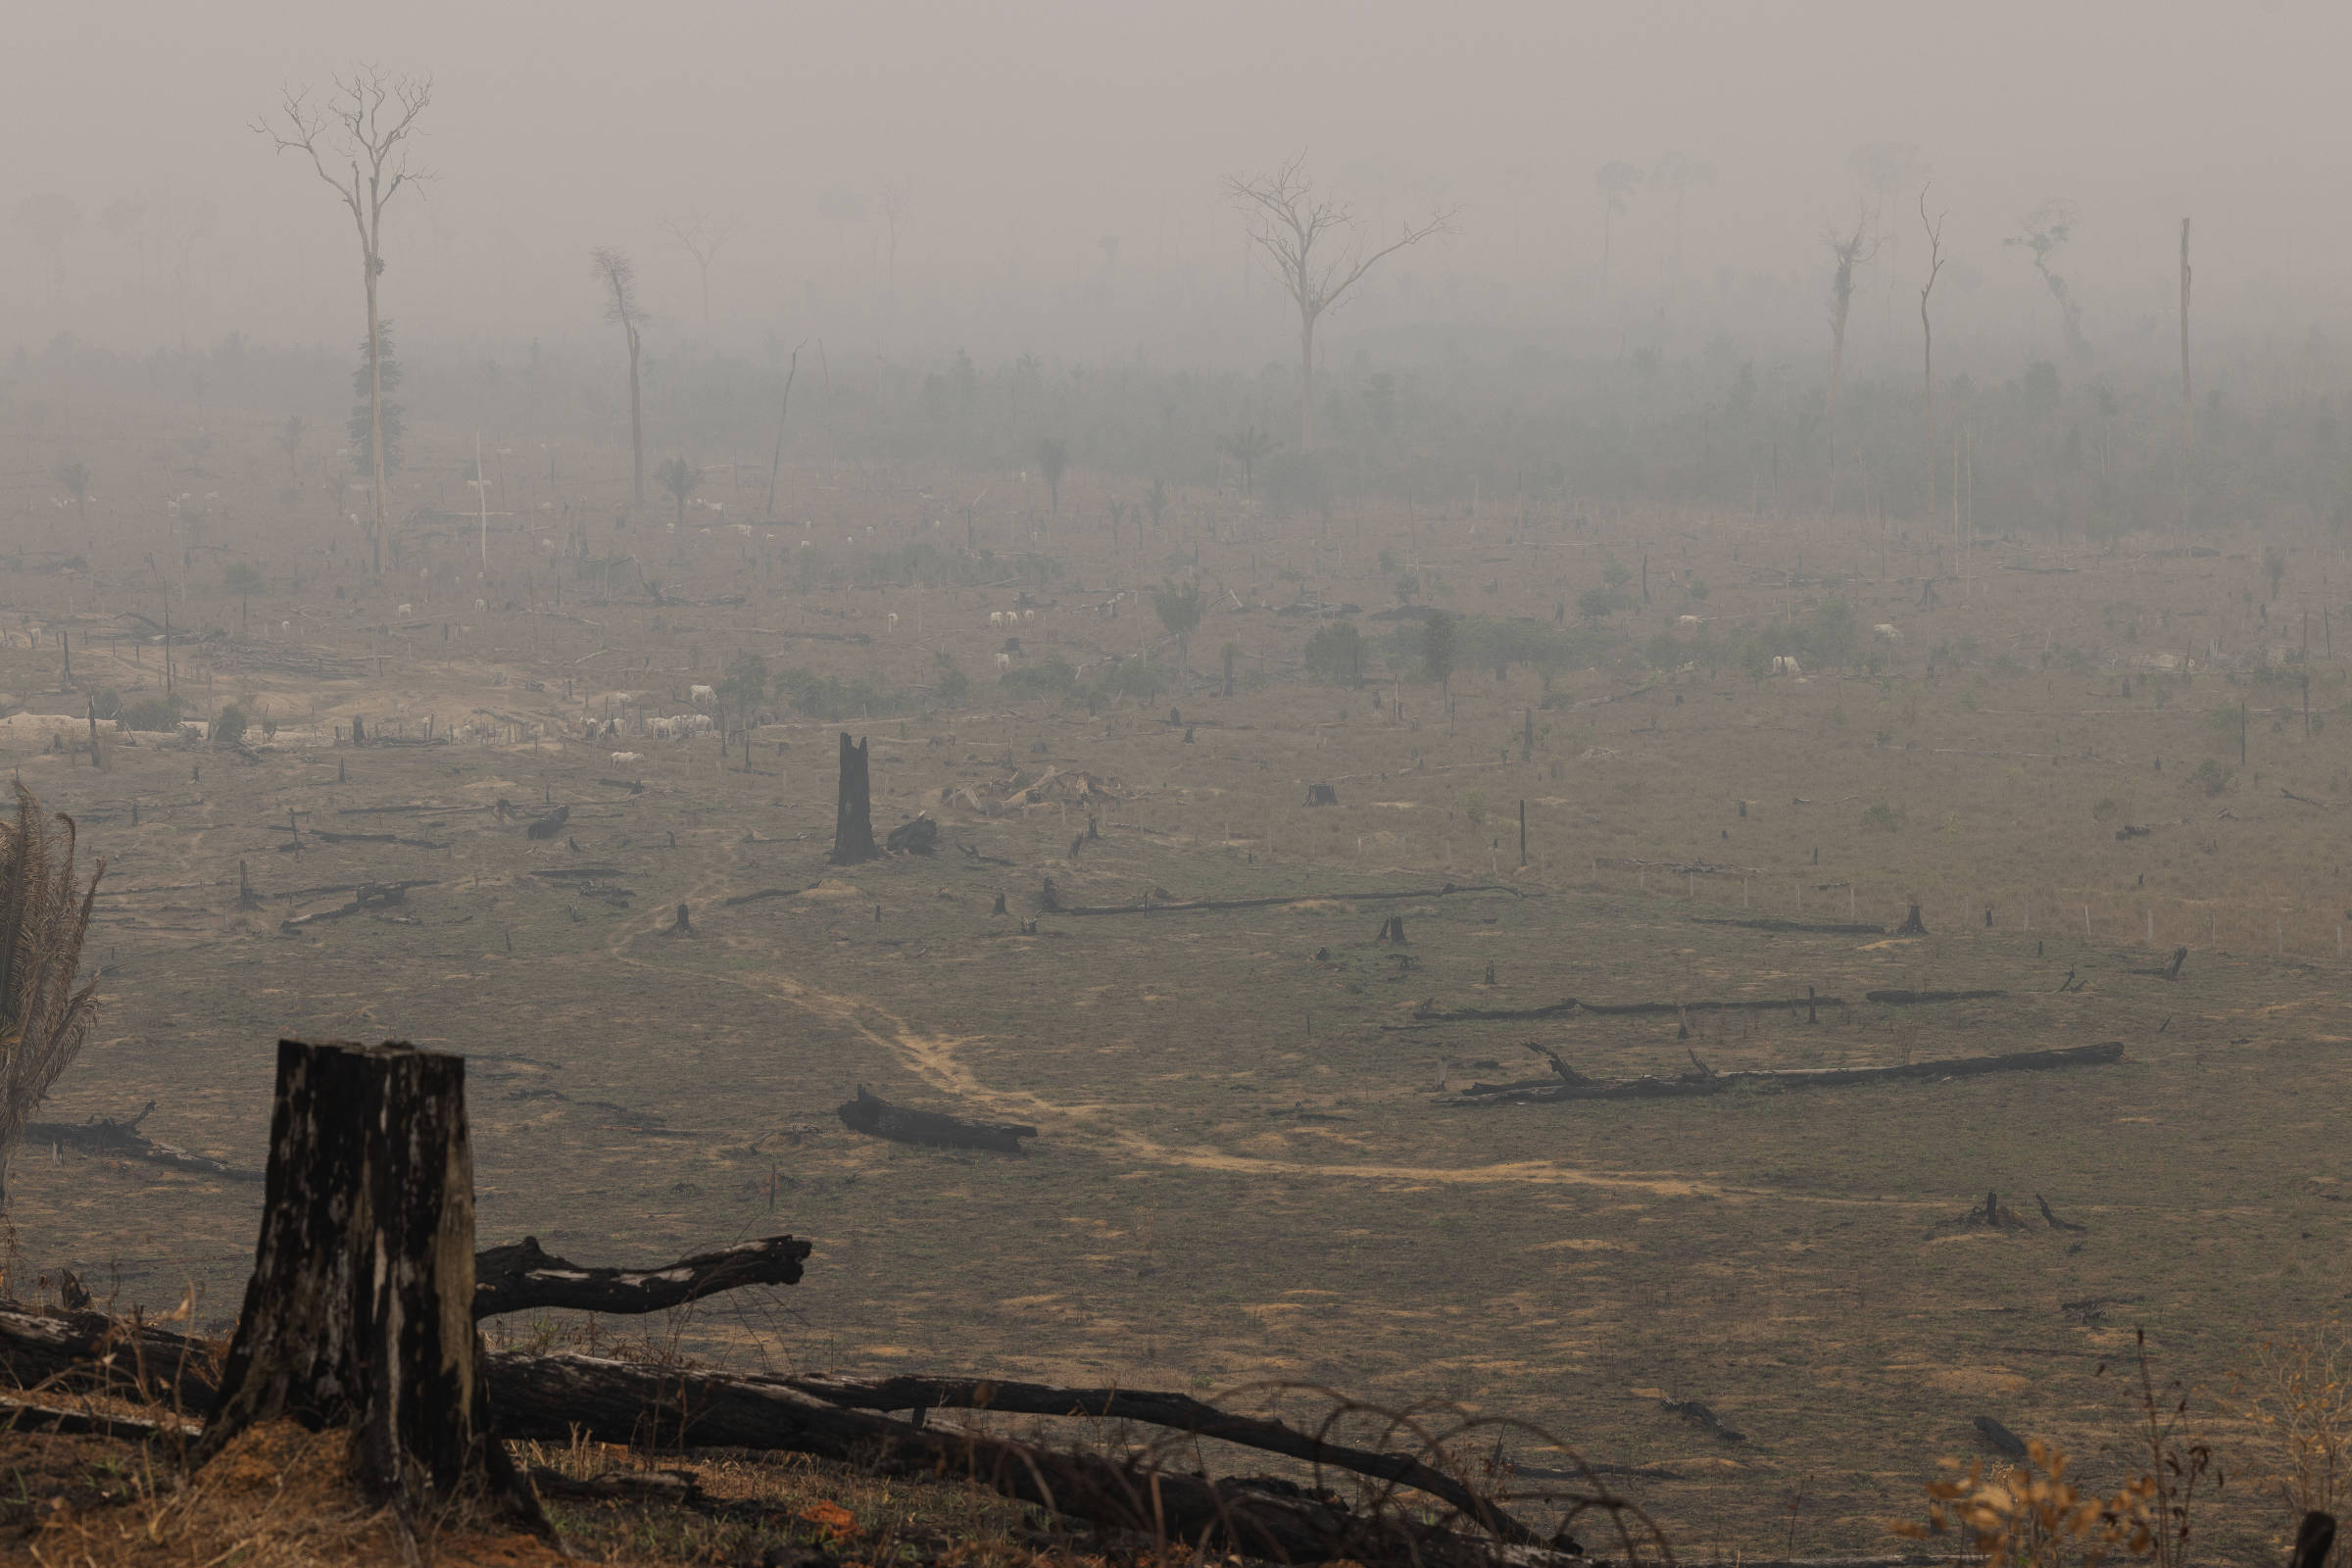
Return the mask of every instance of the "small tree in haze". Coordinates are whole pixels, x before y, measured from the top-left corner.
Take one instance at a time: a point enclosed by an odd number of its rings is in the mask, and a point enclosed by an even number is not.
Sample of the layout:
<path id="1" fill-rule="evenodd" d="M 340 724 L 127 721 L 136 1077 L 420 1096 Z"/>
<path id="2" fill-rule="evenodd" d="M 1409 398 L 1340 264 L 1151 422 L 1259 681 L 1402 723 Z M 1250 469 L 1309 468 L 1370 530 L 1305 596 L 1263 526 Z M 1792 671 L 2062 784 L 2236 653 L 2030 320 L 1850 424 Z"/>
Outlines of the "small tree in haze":
<path id="1" fill-rule="evenodd" d="M 307 423 L 300 415 L 290 415 L 280 428 L 278 442 L 288 460 L 290 481 L 299 480 L 299 461 L 307 430 Z"/>
<path id="2" fill-rule="evenodd" d="M 1441 684 L 1443 698 L 1449 702 L 1449 679 L 1453 670 L 1456 646 L 1456 632 L 1452 616 L 1440 612 L 1431 615 L 1425 623 L 1422 650 L 1426 675 Z"/>
<path id="3" fill-rule="evenodd" d="M 365 447 L 371 464 L 369 539 L 372 564 L 378 571 L 385 516 L 386 436 L 383 419 L 386 391 L 379 374 L 389 353 L 382 345 L 377 286 L 386 268 L 381 245 L 381 217 L 401 187 L 420 177 L 410 169 L 408 149 L 432 93 L 430 78 L 394 75 L 374 67 L 364 67 L 338 79 L 324 106 L 312 106 L 304 92 L 288 89 L 282 98 L 278 122 L 263 121 L 253 128 L 270 138 L 278 152 L 299 151 L 309 156 L 319 178 L 333 189 L 354 219 L 361 254 L 368 325 L 365 365 L 371 374 L 367 396 L 370 411 L 369 435 Z"/>
<path id="4" fill-rule="evenodd" d="M 1221 455 L 1232 460 L 1241 467 L 1245 483 L 1245 497 L 1252 495 L 1254 467 L 1272 452 L 1273 444 L 1270 434 L 1261 427 L 1252 423 L 1218 439 L 1218 450 Z"/>
<path id="5" fill-rule="evenodd" d="M 1189 638 L 1200 625 L 1204 611 L 1198 582 L 1190 581 L 1180 584 L 1165 580 L 1152 591 L 1153 609 L 1164 629 L 1178 641 L 1181 664 L 1189 671 Z"/>
<path id="6" fill-rule="evenodd" d="M 1066 443 L 1060 437 L 1046 437 L 1039 442 L 1036 452 L 1041 470 L 1050 487 L 1052 511 L 1054 517 L 1058 516 L 1058 489 L 1068 466 L 1069 456 Z"/>
<path id="7" fill-rule="evenodd" d="M 86 522 L 86 501 L 90 476 L 85 466 L 77 461 L 63 465 L 54 472 L 58 482 L 65 486 L 75 505 L 77 521 Z"/>
<path id="8" fill-rule="evenodd" d="M 404 379 L 404 369 L 396 355 L 392 321 L 382 319 L 372 340 L 362 341 L 362 359 L 352 377 L 356 401 L 347 423 L 355 472 L 388 473 L 401 467 L 405 434 L 405 406 L 392 398 Z M 375 458 L 379 431 L 381 438 L 382 461 L 379 467 Z"/>
<path id="9" fill-rule="evenodd" d="M 662 465 L 657 473 L 657 479 L 675 503 L 677 523 L 682 530 L 684 524 L 683 513 L 686 503 L 699 489 L 705 477 L 704 470 L 690 465 L 681 457 L 674 457 Z"/>
<path id="10" fill-rule="evenodd" d="M 1299 414 L 1301 452 L 1313 447 L 1314 334 L 1323 316 L 1338 308 L 1374 266 L 1395 252 L 1450 230 L 1453 212 L 1444 210 L 1417 226 L 1406 225 L 1392 242 L 1367 251 L 1363 228 L 1350 207 L 1318 191 L 1303 172 L 1303 153 L 1263 177 L 1229 176 L 1225 183 L 1227 196 L 1242 213 L 1247 233 L 1292 300 L 1298 314 L 1301 362 Z"/>
<path id="11" fill-rule="evenodd" d="M 1167 502 L 1166 487 L 1163 480 L 1155 476 L 1146 497 L 1145 505 L 1155 532 L 1160 529 Z"/>
<path id="12" fill-rule="evenodd" d="M 223 591 L 240 597 L 240 635 L 245 631 L 249 615 L 249 601 L 252 594 L 265 590 L 266 583 L 262 573 L 248 563 L 230 563 L 224 570 Z"/>
<path id="13" fill-rule="evenodd" d="M 645 318 L 636 299 L 636 279 L 632 263 L 625 253 L 613 247 L 597 247 L 591 252 L 592 270 L 605 296 L 605 320 L 623 328 L 628 352 L 634 501 L 641 506 L 645 499 L 645 473 L 640 376 L 641 340 L 639 332 Z"/>

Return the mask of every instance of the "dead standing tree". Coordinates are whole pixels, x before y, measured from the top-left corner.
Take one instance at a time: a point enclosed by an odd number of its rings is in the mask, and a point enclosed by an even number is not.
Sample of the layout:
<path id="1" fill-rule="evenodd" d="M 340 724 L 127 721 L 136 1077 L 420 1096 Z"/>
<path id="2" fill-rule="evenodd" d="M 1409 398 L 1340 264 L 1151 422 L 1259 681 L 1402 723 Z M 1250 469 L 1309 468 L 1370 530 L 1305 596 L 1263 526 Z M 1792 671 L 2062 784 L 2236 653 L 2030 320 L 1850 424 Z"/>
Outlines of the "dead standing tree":
<path id="1" fill-rule="evenodd" d="M 1391 254 L 1451 230 L 1454 211 L 1445 210 L 1387 244 L 1366 253 L 1362 228 L 1351 208 L 1318 192 L 1302 172 L 1303 153 L 1262 177 L 1228 176 L 1225 193 L 1242 214 L 1248 235 L 1292 300 L 1298 314 L 1301 362 L 1300 406 L 1300 449 L 1311 450 L 1313 430 L 1314 335 L 1321 318 L 1341 305 L 1372 268 Z"/>
<path id="2" fill-rule="evenodd" d="M 1854 270 L 1875 254 L 1871 216 L 1867 210 L 1858 215 L 1850 231 L 1827 230 L 1822 237 L 1834 261 L 1829 301 L 1832 337 L 1825 395 L 1825 437 L 1828 447 L 1828 506 L 1834 513 L 1838 494 L 1838 469 L 1837 427 L 1845 342 L 1854 286 Z"/>
<path id="3" fill-rule="evenodd" d="M 395 75 L 374 67 L 363 67 L 348 77 L 336 77 L 334 90 L 323 106 L 312 106 L 306 93 L 287 89 L 280 106 L 283 124 L 265 119 L 252 128 L 270 139 L 278 151 L 299 150 L 310 157 L 319 177 L 333 188 L 353 217 L 361 250 L 367 314 L 370 465 L 370 505 L 368 528 L 372 569 L 380 571 L 386 485 L 382 325 L 378 298 L 379 279 L 385 269 L 381 244 L 382 215 L 400 188 L 422 177 L 409 166 L 409 146 L 431 94 L 431 78 Z"/>
<path id="4" fill-rule="evenodd" d="M 2081 328 L 2081 311 L 2066 277 L 2052 270 L 2052 262 L 2069 239 L 2079 215 L 2072 201 L 2055 198 L 2021 219 L 2022 233 L 2005 239 L 2003 245 L 2023 247 L 2030 253 L 2034 266 L 2060 312 L 2066 345 L 2070 353 L 2080 359 L 2087 353 L 2087 345 Z"/>
<path id="5" fill-rule="evenodd" d="M 2179 263 L 2180 371 L 2182 402 L 2182 441 L 2184 450 L 2192 448 L 2194 440 L 2194 410 L 2192 390 L 2189 325 L 2192 274 L 2190 260 L 2190 220 L 2185 217 L 2181 220 Z"/>
<path id="6" fill-rule="evenodd" d="M 633 264 L 625 253 L 613 247 L 597 247 L 591 252 L 592 269 L 606 295 L 605 319 L 623 328 L 628 350 L 634 503 L 642 506 L 645 500 L 645 472 L 640 381 L 641 326 L 645 318 L 636 297 L 636 281 Z"/>
<path id="7" fill-rule="evenodd" d="M 698 209 L 690 209 L 685 214 L 663 213 L 656 220 L 666 234 L 693 259 L 698 269 L 702 319 L 707 328 L 710 318 L 710 270 L 718 251 L 739 230 L 739 222 L 726 217 L 707 214 Z"/>
<path id="8" fill-rule="evenodd" d="M 841 732 L 836 836 L 829 861 L 839 866 L 874 859 L 880 857 L 872 834 L 867 742 L 853 742 L 849 732 Z"/>
<path id="9" fill-rule="evenodd" d="M 1946 214 L 1939 214 L 1930 221 L 1925 205 L 1928 187 L 1921 187 L 1919 209 L 1929 247 L 1927 273 L 1920 292 L 1920 316 L 1923 337 L 1923 418 L 1925 427 L 1927 471 L 1926 510 L 1932 523 L 1936 515 L 1936 445 L 1932 327 L 1929 307 L 1931 293 L 1946 260 L 1940 248 L 1940 235 Z"/>
<path id="10" fill-rule="evenodd" d="M 95 979 L 76 988 L 74 982 L 97 886 L 106 864 L 100 859 L 87 887 L 75 895 L 74 825 L 70 817 L 45 815 L 37 800 L 20 784 L 16 787 L 17 824 L 0 823 L 0 1193 L 4 1193 L 7 1164 L 29 1115 L 79 1051 L 96 1016 Z"/>

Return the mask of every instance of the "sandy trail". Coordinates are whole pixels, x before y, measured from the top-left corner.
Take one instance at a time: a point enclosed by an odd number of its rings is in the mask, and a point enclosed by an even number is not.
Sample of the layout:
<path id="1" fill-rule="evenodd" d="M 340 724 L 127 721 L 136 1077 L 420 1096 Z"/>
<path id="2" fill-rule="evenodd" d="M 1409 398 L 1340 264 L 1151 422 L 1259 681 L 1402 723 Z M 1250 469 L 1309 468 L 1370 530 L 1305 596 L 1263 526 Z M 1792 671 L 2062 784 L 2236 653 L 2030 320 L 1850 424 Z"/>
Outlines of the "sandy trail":
<path id="1" fill-rule="evenodd" d="M 1133 1131 L 1104 1132 L 1089 1123 L 1102 1107 L 1060 1103 L 1030 1094 L 993 1090 L 956 1057 L 959 1047 L 985 1037 L 927 1034 L 867 998 L 831 992 L 772 971 L 755 976 L 701 974 L 696 978 L 770 996 L 852 1032 L 867 1043 L 902 1059 L 929 1088 L 1000 1113 L 1058 1124 L 1071 1143 L 1144 1164 L 1243 1175 L 1452 1185 L 1588 1187 L 1648 1194 L 1657 1197 L 1750 1200 L 1767 1198 L 1837 1206 L 1936 1207 L 1907 1200 L 1788 1194 L 1767 1189 L 1734 1187 L 1687 1178 L 1573 1167 L 1553 1161 L 1519 1161 L 1457 1167 L 1382 1163 L 1328 1163 L 1239 1154 L 1203 1148 L 1176 1148 Z M 609 951 L 612 960 L 668 974 L 676 972 L 627 954 L 625 937 Z M 694 890 L 697 900 L 713 896 L 707 885 Z"/>

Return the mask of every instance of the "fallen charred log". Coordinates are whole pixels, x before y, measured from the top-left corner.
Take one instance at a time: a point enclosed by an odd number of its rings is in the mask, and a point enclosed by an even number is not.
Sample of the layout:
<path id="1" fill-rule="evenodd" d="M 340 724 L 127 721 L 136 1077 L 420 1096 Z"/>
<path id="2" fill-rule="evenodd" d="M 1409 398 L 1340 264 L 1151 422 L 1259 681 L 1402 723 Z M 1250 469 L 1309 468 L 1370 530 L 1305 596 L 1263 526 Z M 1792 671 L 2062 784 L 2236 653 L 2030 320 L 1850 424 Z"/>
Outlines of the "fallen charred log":
<path id="1" fill-rule="evenodd" d="M 352 899 L 340 906 L 308 911 L 281 920 L 280 931 L 291 931 L 313 924 L 339 919 L 365 911 L 385 909 L 404 905 L 408 890 L 415 887 L 437 885 L 432 880 L 390 883 L 361 883 L 355 888 Z"/>
<path id="2" fill-rule="evenodd" d="M 648 1269 L 582 1266 L 543 1251 L 535 1238 L 483 1250 L 475 1256 L 474 1319 L 543 1308 L 564 1308 L 616 1314 L 643 1314 L 684 1304 L 713 1294 L 754 1285 L 790 1285 L 800 1282 L 811 1243 L 786 1235 L 750 1241 Z"/>
<path id="3" fill-rule="evenodd" d="M 1633 1079 L 1565 1081 L 1533 1089 L 1518 1085 L 1474 1088 L 1445 1103 L 1467 1105 L 1695 1097 L 1744 1090 L 1772 1091 L 1845 1086 L 1903 1080 L 1937 1080 L 2000 1072 L 2040 1070 L 2115 1064 L 2123 1058 L 2121 1042 L 2104 1044 L 1871 1067 L 1719 1071 L 1703 1068 L 1670 1078 L 1652 1075 Z"/>
<path id="4" fill-rule="evenodd" d="M 925 1147 L 975 1149 L 1020 1154 L 1026 1152 L 1019 1140 L 1039 1136 L 1033 1125 L 975 1122 L 944 1113 L 895 1105 L 874 1096 L 861 1084 L 855 1099 L 836 1108 L 842 1123 L 853 1131 L 891 1141 Z"/>
<path id="5" fill-rule="evenodd" d="M 1181 1394 L 1106 1389 L 1079 1389 L 1007 1381 L 902 1376 L 875 1379 L 810 1375 L 784 1379 L 795 1391 L 842 1407 L 881 1411 L 956 1408 L 989 1410 L 1002 1413 L 1135 1421 L 1263 1450 L 1412 1488 L 1441 1499 L 1486 1530 L 1513 1543 L 1534 1544 L 1541 1538 L 1474 1491 L 1407 1453 L 1370 1450 L 1333 1443 L 1281 1422 L 1229 1413 Z"/>
<path id="6" fill-rule="evenodd" d="M 1740 917 L 1691 916 L 1691 923 L 1734 927 L 1783 933 L 1868 936 L 1884 936 L 1886 929 L 1882 925 L 1852 922 L 1808 922 L 1766 917 Z"/>
<path id="7" fill-rule="evenodd" d="M 1885 989 L 1865 992 L 1865 1001 L 1884 1005 L 1915 1005 L 1956 1002 L 1999 999 L 2008 995 L 2005 991 L 1994 989 L 1929 991 L 1916 991 L 1900 989 Z"/>
<path id="8" fill-rule="evenodd" d="M 1457 885 L 1448 883 L 1436 890 L 1410 890 L 1309 894 L 1228 900 L 1152 900 L 1130 905 L 1089 906 L 1065 905 L 1054 899 L 1042 906 L 1053 913 L 1086 916 L 1145 913 L 1157 914 L 1253 909 L 1311 903 L 1379 903 L 1485 893 L 1506 894 L 1523 899 L 1527 896 L 1521 890 L 1497 884 Z"/>
<path id="9" fill-rule="evenodd" d="M 1493 1540 L 1415 1522 L 1398 1508 L 1356 1511 L 1332 1494 L 1279 1482 L 1205 1478 L 979 1434 L 916 1426 L 812 1399 L 779 1378 L 685 1375 L 576 1354 L 538 1356 L 511 1354 L 489 1357 L 487 1380 L 505 1436 L 565 1442 L 581 1437 L 616 1443 L 662 1443 L 792 1451 L 851 1463 L 881 1475 L 959 1476 L 1010 1497 L 1102 1525 L 1172 1539 L 1214 1542 L 1250 1555 L 1297 1563 L 1340 1559 L 1454 1568 L 1493 1563 L 1498 1554 Z M 1575 1560 L 1522 1544 L 1513 1558 L 1528 1563 Z M 1594 1495 L 1586 1506 L 1621 1507 L 1614 1497 Z"/>
<path id="10" fill-rule="evenodd" d="M 1411 1024 L 1383 1026 L 1390 1031 L 1422 1028 L 1445 1023 L 1482 1021 L 1520 1021 L 1557 1017 L 1580 1011 L 1601 1016 L 1649 1016 L 1695 1012 L 1805 1010 L 1847 1004 L 1841 997 L 1808 995 L 1784 998 L 1744 999 L 1706 999 L 1685 1002 L 1654 1001 L 1620 1004 L 1592 1003 L 1572 998 L 1529 1008 L 1436 1008 L 1433 998 L 1416 1008 Z"/>
<path id="11" fill-rule="evenodd" d="M 1492 1568 L 1507 1543 L 1513 1568 L 1570 1568 L 1562 1537 L 1546 1543 L 1501 1509 L 1409 1455 L 1351 1448 L 1268 1421 L 1229 1415 L 1180 1396 L 1047 1390 L 1011 1383 L 983 1403 L 984 1382 L 904 1379 L 877 1382 L 702 1375 L 579 1355 L 537 1356 L 516 1352 L 484 1356 L 477 1362 L 500 1438 L 793 1451 L 901 1476 L 961 1476 L 1009 1496 L 1103 1527 L 1225 1544 L 1251 1554 L 1300 1563 L 1339 1559 L 1436 1568 Z M 1278 1481 L 1207 1478 L 978 1434 L 912 1425 L 852 1407 L 960 1388 L 974 1395 L 962 1407 L 1087 1414 L 1089 1399 L 1116 1398 L 1130 1407 L 1094 1409 L 1291 1455 L 1436 1496 L 1484 1535 L 1420 1523 L 1399 1507 L 1352 1508 L 1330 1494 Z M 0 1367 L 24 1385 L 108 1389 L 203 1416 L 215 1403 L 220 1370 L 207 1345 L 149 1325 L 96 1314 L 42 1315 L 0 1308 Z M 1567 1501 L 1573 1515 L 1593 1510 L 1640 1529 L 1639 1514 L 1594 1483 Z M 1618 1466 L 1555 1476 L 1588 1480 Z M 918 1407 L 958 1405 L 943 1396 Z"/>
<path id="12" fill-rule="evenodd" d="M 132 1159 L 198 1174 L 216 1175 L 242 1181 L 261 1181 L 262 1172 L 236 1169 L 222 1161 L 187 1152 L 145 1137 L 137 1128 L 157 1106 L 151 1100 L 138 1115 L 125 1121 L 94 1117 L 80 1124 L 35 1122 L 24 1125 L 23 1137 L 25 1144 L 36 1149 L 43 1144 L 100 1156 Z"/>

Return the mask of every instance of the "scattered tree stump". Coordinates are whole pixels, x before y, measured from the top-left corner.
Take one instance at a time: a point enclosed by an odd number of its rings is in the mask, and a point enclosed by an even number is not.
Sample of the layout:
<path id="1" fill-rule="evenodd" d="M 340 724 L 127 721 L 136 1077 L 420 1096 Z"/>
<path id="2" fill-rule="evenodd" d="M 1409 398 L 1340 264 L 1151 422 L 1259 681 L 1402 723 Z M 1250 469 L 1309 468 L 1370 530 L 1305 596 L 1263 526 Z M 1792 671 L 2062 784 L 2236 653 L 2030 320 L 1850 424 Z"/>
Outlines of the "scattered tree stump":
<path id="1" fill-rule="evenodd" d="M 1385 918 L 1376 937 L 1376 943 L 1401 945 L 1408 943 L 1401 915 L 1391 915 Z"/>
<path id="2" fill-rule="evenodd" d="M 1305 805 L 1310 808 L 1325 807 L 1335 807 L 1339 804 L 1335 787 L 1328 783 L 1309 783 Z"/>
<path id="3" fill-rule="evenodd" d="M 939 839 L 938 823 L 926 815 L 919 815 L 913 819 L 890 830 L 885 839 L 885 846 L 890 853 L 929 857 L 936 856 Z"/>
<path id="4" fill-rule="evenodd" d="M 673 925 L 662 933 L 666 936 L 690 936 L 696 934 L 691 923 L 689 906 L 685 903 L 680 903 L 676 907 Z"/>
<path id="5" fill-rule="evenodd" d="M 469 1495 L 491 1498 L 542 1529 L 537 1507 L 492 1432 L 473 1323 L 474 1272 L 472 1173 L 464 1096 L 465 1058 L 390 1043 L 375 1047 L 284 1040 L 279 1045 L 270 1157 L 255 1267 L 198 1456 L 207 1460 L 254 1425 L 288 1417 L 314 1430 L 352 1428 L 356 1482 L 367 1496 L 414 1521 L 422 1509 Z"/>
<path id="6" fill-rule="evenodd" d="M 1909 906 L 1907 917 L 1894 933 L 1898 936 L 1924 936 L 1928 933 L 1921 916 L 1921 906 L 1915 903 Z"/>
<path id="7" fill-rule="evenodd" d="M 846 730 L 840 734 L 840 761 L 837 792 L 836 835 L 829 861 L 837 866 L 858 863 L 879 858 L 872 832 L 867 742 L 854 742 Z"/>

